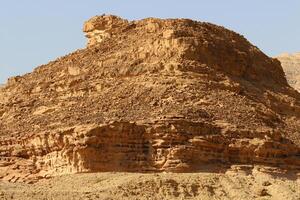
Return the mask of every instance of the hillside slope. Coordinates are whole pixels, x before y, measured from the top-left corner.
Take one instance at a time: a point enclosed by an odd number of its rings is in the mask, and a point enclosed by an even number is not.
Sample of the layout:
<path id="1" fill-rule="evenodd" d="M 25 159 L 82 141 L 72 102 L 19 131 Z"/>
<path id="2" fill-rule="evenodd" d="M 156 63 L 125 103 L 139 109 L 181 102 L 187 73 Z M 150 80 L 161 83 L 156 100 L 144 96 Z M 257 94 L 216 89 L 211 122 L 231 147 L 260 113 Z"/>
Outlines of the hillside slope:
<path id="1" fill-rule="evenodd" d="M 204 164 L 222 163 L 228 165 L 239 163 L 246 164 L 259 164 L 295 168 L 300 167 L 300 94 L 288 85 L 281 66 L 277 60 L 268 57 L 239 34 L 216 25 L 184 19 L 158 19 L 150 18 L 138 21 L 128 21 L 115 16 L 97 16 L 88 21 L 83 28 L 89 40 L 87 48 L 79 50 L 35 69 L 32 73 L 10 79 L 5 87 L 0 89 L 0 178 L 14 182 L 79 172 L 120 171 L 158 172 L 162 171 L 185 172 L 197 171 Z"/>
<path id="2" fill-rule="evenodd" d="M 300 92 L 300 53 L 296 53 L 294 54 L 282 54 L 276 57 L 281 63 L 286 75 L 286 77 L 290 85 Z"/>

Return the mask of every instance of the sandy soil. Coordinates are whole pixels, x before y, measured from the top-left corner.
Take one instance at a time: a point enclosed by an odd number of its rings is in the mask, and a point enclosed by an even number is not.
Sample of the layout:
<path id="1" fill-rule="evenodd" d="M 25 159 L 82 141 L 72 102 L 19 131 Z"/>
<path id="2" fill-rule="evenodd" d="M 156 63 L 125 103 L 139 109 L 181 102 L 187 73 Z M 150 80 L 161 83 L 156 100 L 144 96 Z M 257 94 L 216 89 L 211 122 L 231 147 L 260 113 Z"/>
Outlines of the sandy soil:
<path id="1" fill-rule="evenodd" d="M 154 173 L 150 174 L 132 173 L 93 173 L 68 175 L 41 180 L 37 183 L 31 184 L 14 183 L 0 182 L 0 199 L 20 199 L 24 200 L 29 199 L 100 199 L 106 200 L 119 199 L 137 199 L 135 200 L 150 199 L 160 200 L 165 199 L 199 199 L 203 200 L 224 199 L 257 199 L 300 200 L 300 172 L 276 170 L 270 168 L 242 166 L 234 166 L 222 173 L 203 172 L 199 173 Z"/>

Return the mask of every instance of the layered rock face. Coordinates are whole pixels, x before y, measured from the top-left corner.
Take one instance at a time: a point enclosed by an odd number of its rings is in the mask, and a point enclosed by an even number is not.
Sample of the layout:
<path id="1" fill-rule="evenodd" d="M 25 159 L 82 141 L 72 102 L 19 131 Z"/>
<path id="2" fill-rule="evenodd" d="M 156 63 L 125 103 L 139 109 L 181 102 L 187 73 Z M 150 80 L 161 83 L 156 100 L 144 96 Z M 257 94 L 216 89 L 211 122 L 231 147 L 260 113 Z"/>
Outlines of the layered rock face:
<path id="1" fill-rule="evenodd" d="M 227 165 L 240 163 L 272 165 L 298 169 L 300 165 L 300 94 L 288 85 L 281 66 L 277 60 L 268 57 L 241 36 L 222 27 L 207 23 L 201 23 L 186 19 L 169 19 L 165 20 L 152 18 L 130 22 L 115 16 L 97 16 L 86 22 L 84 29 L 88 38 L 88 47 L 75 52 L 35 69 L 32 73 L 10 79 L 5 87 L 0 89 L 0 175 L 3 179 L 12 181 L 27 180 L 67 173 L 109 171 L 166 171 L 187 172 L 196 171 L 205 164 L 223 163 Z"/>
<path id="2" fill-rule="evenodd" d="M 286 75 L 286 77 L 290 85 L 300 92 L 300 53 L 290 54 L 284 53 L 286 54 L 282 54 L 276 57 L 281 63 L 283 68 Z"/>
<path id="3" fill-rule="evenodd" d="M 107 16 L 104 15 L 100 17 L 96 16 L 92 18 L 86 23 L 84 25 L 83 30 L 86 34 L 86 36 L 88 39 L 88 44 L 89 46 L 102 42 L 104 39 L 112 37 L 116 34 L 129 23 L 128 21 L 118 17 L 109 15 Z"/>

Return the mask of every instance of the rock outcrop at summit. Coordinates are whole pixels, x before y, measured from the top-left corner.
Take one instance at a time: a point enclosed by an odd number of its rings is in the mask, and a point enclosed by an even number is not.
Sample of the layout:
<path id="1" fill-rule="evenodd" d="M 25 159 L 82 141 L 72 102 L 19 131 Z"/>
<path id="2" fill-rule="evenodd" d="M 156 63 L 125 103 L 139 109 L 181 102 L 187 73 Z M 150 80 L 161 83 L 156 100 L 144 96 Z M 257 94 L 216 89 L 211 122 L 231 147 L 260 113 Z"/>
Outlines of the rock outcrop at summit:
<path id="1" fill-rule="evenodd" d="M 103 15 L 105 16 L 98 17 L 100 16 L 96 16 L 92 18 L 86 23 L 85 22 L 83 30 L 86 34 L 87 39 L 88 37 L 88 45 L 90 46 L 101 42 L 105 39 L 107 38 L 114 37 L 114 36 L 122 31 L 122 28 L 125 28 L 129 23 L 128 21 L 123 19 L 116 16 L 109 15 L 107 16 Z"/>
<path id="2" fill-rule="evenodd" d="M 239 34 L 216 25 L 184 19 L 158 19 L 152 18 L 136 21 L 128 21 L 115 16 L 97 16 L 85 23 L 84 30 L 88 38 L 87 48 L 72 53 L 35 69 L 32 73 L 9 79 L 8 84 L 0 90 L 0 176 L 5 180 L 13 181 L 34 180 L 38 177 L 54 176 L 60 174 L 83 172 L 108 171 L 169 171 L 184 172 L 197 171 L 201 165 L 214 163 L 233 164 L 240 163 L 270 165 L 300 169 L 300 94 L 288 85 L 279 61 L 268 57 Z"/>
<path id="3" fill-rule="evenodd" d="M 286 77 L 290 85 L 300 92 L 300 53 L 290 54 L 284 53 L 286 54 L 282 54 L 276 57 L 281 63 L 284 70 L 286 74 Z"/>

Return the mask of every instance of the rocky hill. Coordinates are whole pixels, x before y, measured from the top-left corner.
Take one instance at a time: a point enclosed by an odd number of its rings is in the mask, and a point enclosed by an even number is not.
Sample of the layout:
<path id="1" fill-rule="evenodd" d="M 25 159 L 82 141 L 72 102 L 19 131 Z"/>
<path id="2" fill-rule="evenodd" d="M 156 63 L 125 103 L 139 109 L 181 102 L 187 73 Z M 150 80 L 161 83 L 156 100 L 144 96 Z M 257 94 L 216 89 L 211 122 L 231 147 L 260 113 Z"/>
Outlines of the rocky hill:
<path id="1" fill-rule="evenodd" d="M 32 73 L 9 79 L 8 83 L 0 91 L 0 176 L 5 180 L 13 181 L 35 180 L 41 177 L 80 172 L 119 171 L 150 172 L 170 171 L 175 172 L 190 172 L 199 170 L 204 164 L 260 164 L 298 169 L 300 165 L 300 94 L 288 85 L 279 61 L 268 57 L 239 34 L 216 25 L 184 19 L 160 19 L 150 18 L 138 21 L 128 21 L 115 16 L 96 16 L 85 23 L 84 30 L 88 39 L 88 46 L 35 69 Z"/>
<path id="2" fill-rule="evenodd" d="M 277 57 L 277 58 L 281 63 L 287 79 L 290 85 L 300 92 L 300 53 L 290 54 L 285 53 L 278 56 Z"/>

